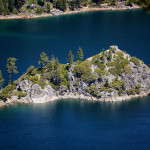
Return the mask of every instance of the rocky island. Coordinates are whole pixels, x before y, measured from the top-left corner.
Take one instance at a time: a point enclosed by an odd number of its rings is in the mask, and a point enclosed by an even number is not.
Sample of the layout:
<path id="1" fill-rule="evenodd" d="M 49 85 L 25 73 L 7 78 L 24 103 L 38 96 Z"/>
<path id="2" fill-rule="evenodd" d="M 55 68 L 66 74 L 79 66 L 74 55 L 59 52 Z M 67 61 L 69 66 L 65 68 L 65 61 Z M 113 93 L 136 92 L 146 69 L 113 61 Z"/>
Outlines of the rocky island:
<path id="1" fill-rule="evenodd" d="M 44 52 L 41 53 L 39 62 L 40 68 L 34 68 L 34 66 L 31 66 L 24 75 L 23 75 L 17 80 L 7 86 L 1 91 L 0 96 L 0 105 L 2 106 L 10 104 L 17 102 L 32 103 L 43 103 L 54 100 L 59 99 L 81 99 L 103 101 L 119 101 L 150 95 L 150 69 L 143 61 L 131 56 L 124 51 L 118 49 L 118 46 L 111 46 L 106 52 L 103 48 L 102 52 L 83 61 L 83 53 L 81 48 L 79 48 L 76 62 L 72 62 L 74 57 L 71 51 L 69 53 L 68 64 L 60 64 L 57 58 L 52 57 L 50 61 L 48 57 Z"/>

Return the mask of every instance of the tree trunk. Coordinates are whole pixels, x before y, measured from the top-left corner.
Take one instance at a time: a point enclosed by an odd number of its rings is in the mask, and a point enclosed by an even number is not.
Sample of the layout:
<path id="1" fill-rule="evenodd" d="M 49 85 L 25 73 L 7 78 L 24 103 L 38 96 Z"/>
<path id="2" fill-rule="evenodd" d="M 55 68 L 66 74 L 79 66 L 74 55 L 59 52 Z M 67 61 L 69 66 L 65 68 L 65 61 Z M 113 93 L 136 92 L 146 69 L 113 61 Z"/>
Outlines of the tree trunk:
<path id="1" fill-rule="evenodd" d="M 8 83 L 11 84 L 11 73 L 9 73 L 9 79 Z"/>

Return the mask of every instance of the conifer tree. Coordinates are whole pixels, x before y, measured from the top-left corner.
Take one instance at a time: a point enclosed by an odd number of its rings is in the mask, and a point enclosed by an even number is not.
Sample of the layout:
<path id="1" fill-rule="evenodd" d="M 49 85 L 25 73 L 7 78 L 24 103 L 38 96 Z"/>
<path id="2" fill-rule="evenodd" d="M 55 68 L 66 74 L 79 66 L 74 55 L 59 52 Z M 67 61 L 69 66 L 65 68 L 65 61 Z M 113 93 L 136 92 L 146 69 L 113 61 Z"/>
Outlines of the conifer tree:
<path id="1" fill-rule="evenodd" d="M 4 81 L 1 70 L 0 71 L 0 87 L 2 90 L 2 86 L 4 82 Z"/>
<path id="2" fill-rule="evenodd" d="M 57 57 L 56 58 L 54 68 L 57 69 L 59 65 L 59 61 Z"/>
<path id="3" fill-rule="evenodd" d="M 3 14 L 5 15 L 9 14 L 9 12 L 7 0 L 3 0 L 3 8 L 4 6 Z"/>
<path id="4" fill-rule="evenodd" d="M 79 51 L 76 53 L 78 53 L 77 56 L 77 61 L 80 62 L 82 61 L 84 54 L 83 56 L 83 52 L 81 48 L 79 46 Z"/>
<path id="5" fill-rule="evenodd" d="M 74 57 L 71 50 L 70 49 L 68 61 L 69 65 L 72 65 Z"/>
<path id="6" fill-rule="evenodd" d="M 4 8 L 2 0 L 0 0 L 0 14 L 1 16 L 4 12 Z"/>
<path id="7" fill-rule="evenodd" d="M 17 59 L 12 57 L 9 57 L 7 60 L 7 65 L 6 66 L 7 72 L 9 76 L 8 82 L 10 85 L 11 81 L 12 73 L 16 73 L 14 74 L 18 73 L 16 63 Z"/>
<path id="8" fill-rule="evenodd" d="M 112 53 L 111 49 L 109 49 L 108 58 L 107 56 L 108 60 L 110 60 L 112 59 Z"/>
<path id="9" fill-rule="evenodd" d="M 13 0 L 8 0 L 8 8 L 10 12 L 13 12 L 14 8 L 15 1 Z"/>
<path id="10" fill-rule="evenodd" d="M 56 0 L 53 0 L 53 8 L 56 8 Z"/>
<path id="11" fill-rule="evenodd" d="M 51 61 L 49 61 L 48 67 L 48 71 L 50 71 L 54 70 L 54 58 L 55 57 L 51 56 Z"/>
<path id="12" fill-rule="evenodd" d="M 47 2 L 46 8 L 47 6 L 47 12 L 50 13 L 51 12 L 50 3 L 51 2 Z"/>
<path id="13" fill-rule="evenodd" d="M 34 66 L 31 65 L 28 69 L 27 72 L 28 75 L 35 75 L 36 74 Z"/>
<path id="14" fill-rule="evenodd" d="M 105 51 L 103 47 L 101 58 L 103 64 L 105 61 Z"/>
<path id="15" fill-rule="evenodd" d="M 64 12 L 67 8 L 67 1 L 65 0 L 63 0 L 63 8 L 62 8 Z"/>
<path id="16" fill-rule="evenodd" d="M 40 60 L 38 62 L 39 66 L 40 64 L 41 70 L 41 74 L 43 70 L 43 66 L 47 66 L 49 59 L 48 61 L 48 57 L 46 53 L 42 52 L 40 55 Z"/>

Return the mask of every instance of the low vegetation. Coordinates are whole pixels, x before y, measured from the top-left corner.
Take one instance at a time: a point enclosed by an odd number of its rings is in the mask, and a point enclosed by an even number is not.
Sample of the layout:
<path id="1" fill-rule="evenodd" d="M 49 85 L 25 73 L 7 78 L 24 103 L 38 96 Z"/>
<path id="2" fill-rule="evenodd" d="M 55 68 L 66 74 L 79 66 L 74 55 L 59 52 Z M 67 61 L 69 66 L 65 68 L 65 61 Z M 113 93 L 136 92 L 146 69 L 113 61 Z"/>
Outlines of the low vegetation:
<path id="1" fill-rule="evenodd" d="M 6 67 L 8 74 L 8 84 L 5 88 L 1 90 L 0 99 L 6 100 L 13 96 L 17 96 L 19 100 L 22 97 L 28 95 L 22 91 L 17 89 L 18 83 L 23 80 L 31 80 L 33 85 L 36 84 L 40 85 L 43 90 L 46 85 L 51 85 L 54 89 L 58 91 L 62 86 L 62 85 L 69 89 L 70 80 L 69 73 L 71 73 L 74 79 L 73 81 L 73 85 L 76 89 L 81 88 L 84 82 L 85 87 L 85 91 L 89 93 L 95 97 L 102 97 L 104 93 L 109 93 L 113 92 L 118 93 L 119 96 L 126 94 L 131 95 L 140 94 L 141 85 L 139 84 L 133 89 L 127 89 L 125 81 L 121 79 L 122 74 L 126 75 L 127 74 L 130 76 L 132 72 L 131 71 L 132 63 L 138 67 L 138 66 L 142 65 L 144 71 L 149 68 L 145 64 L 135 57 L 131 57 L 125 53 L 112 47 L 106 51 L 103 49 L 101 53 L 94 56 L 87 60 L 83 61 L 83 52 L 80 47 L 77 53 L 77 59 L 74 63 L 74 56 L 70 49 L 67 61 L 68 59 L 68 64 L 60 64 L 57 57 L 51 56 L 51 58 L 44 52 L 41 53 L 38 63 L 39 67 L 37 68 L 31 65 L 27 70 L 28 71 L 24 74 L 17 80 L 13 82 L 11 80 L 13 73 L 18 73 L 16 63 L 17 59 L 11 57 L 7 59 L 7 63 Z M 4 81 L 1 70 L 0 73 L 0 86 L 2 87 Z"/>

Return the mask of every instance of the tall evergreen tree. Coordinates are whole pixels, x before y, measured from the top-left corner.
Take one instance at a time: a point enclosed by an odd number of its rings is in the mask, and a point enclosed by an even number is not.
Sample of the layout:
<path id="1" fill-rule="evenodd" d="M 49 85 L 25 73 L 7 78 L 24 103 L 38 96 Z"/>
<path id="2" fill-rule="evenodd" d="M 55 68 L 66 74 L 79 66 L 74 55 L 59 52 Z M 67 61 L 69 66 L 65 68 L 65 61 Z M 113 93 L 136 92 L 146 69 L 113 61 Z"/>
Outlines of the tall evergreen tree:
<path id="1" fill-rule="evenodd" d="M 47 8 L 47 12 L 50 13 L 51 11 L 50 1 L 49 3 L 48 1 L 46 6 Z"/>
<path id="2" fill-rule="evenodd" d="M 48 67 L 48 71 L 50 71 L 54 70 L 54 58 L 55 57 L 51 56 L 51 61 L 49 61 Z"/>
<path id="3" fill-rule="evenodd" d="M 14 8 L 15 1 L 13 0 L 8 0 L 8 8 L 10 12 L 13 12 Z"/>
<path id="4" fill-rule="evenodd" d="M 4 1 L 0 0 L 0 14 L 1 16 L 4 12 L 4 9 L 3 2 Z"/>
<path id="5" fill-rule="evenodd" d="M 25 1 L 26 0 L 15 0 L 15 6 L 18 10 L 24 5 Z"/>
<path id="6" fill-rule="evenodd" d="M 56 8 L 57 4 L 56 0 L 53 0 L 53 8 Z"/>
<path id="7" fill-rule="evenodd" d="M 7 65 L 6 66 L 7 72 L 9 76 L 8 82 L 10 85 L 11 81 L 12 73 L 16 73 L 14 74 L 18 73 L 17 69 L 16 64 L 17 59 L 12 57 L 9 57 L 7 60 Z"/>
<path id="8" fill-rule="evenodd" d="M 49 65 L 48 64 L 48 60 L 49 62 L 47 54 L 43 52 L 40 54 L 40 60 L 38 62 L 39 66 L 40 64 L 41 70 L 41 74 L 43 70 L 43 66 Z"/>
<path id="9" fill-rule="evenodd" d="M 101 59 L 104 64 L 105 61 L 105 52 L 104 47 L 102 51 Z"/>
<path id="10" fill-rule="evenodd" d="M 57 69 L 59 65 L 59 61 L 57 57 L 56 58 L 55 63 L 55 67 L 54 65 L 55 69 Z"/>
<path id="11" fill-rule="evenodd" d="M 2 90 L 2 86 L 4 82 L 4 81 L 1 70 L 0 71 L 0 87 Z"/>
<path id="12" fill-rule="evenodd" d="M 5 15 L 9 14 L 9 12 L 7 0 L 3 0 L 3 5 L 4 9 L 3 14 Z"/>
<path id="13" fill-rule="evenodd" d="M 63 0 L 63 10 L 64 12 L 67 8 L 67 1 L 65 0 Z"/>
<path id="14" fill-rule="evenodd" d="M 78 53 L 77 56 L 77 61 L 81 62 L 83 58 L 84 54 L 83 56 L 83 52 L 81 48 L 79 46 L 79 51 L 76 53 Z"/>
<path id="15" fill-rule="evenodd" d="M 71 50 L 70 49 L 68 61 L 68 62 L 70 66 L 73 62 L 74 57 Z"/>

